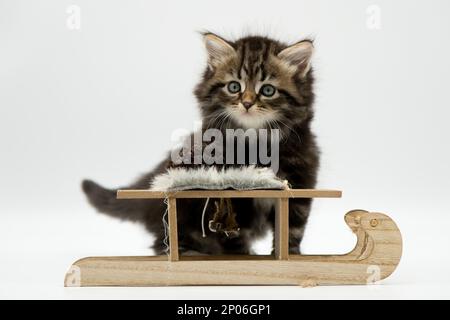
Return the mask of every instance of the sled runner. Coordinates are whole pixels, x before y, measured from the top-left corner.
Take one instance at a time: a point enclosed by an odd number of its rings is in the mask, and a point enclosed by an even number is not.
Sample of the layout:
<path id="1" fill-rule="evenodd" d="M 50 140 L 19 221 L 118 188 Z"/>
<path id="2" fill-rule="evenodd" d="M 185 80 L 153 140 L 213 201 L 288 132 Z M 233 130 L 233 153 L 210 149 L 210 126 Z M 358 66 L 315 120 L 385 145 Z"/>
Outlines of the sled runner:
<path id="1" fill-rule="evenodd" d="M 357 243 L 354 249 L 347 254 L 341 255 L 289 255 L 289 198 L 341 198 L 341 192 L 336 190 L 288 189 L 286 190 L 192 190 L 172 192 L 165 192 L 146 190 L 119 190 L 116 196 L 120 199 L 144 199 L 159 198 L 168 200 L 169 250 L 168 255 L 154 256 L 118 257 L 91 257 L 78 260 L 72 265 L 65 278 L 65 286 L 165 286 L 200 285 L 342 285 L 365 284 L 384 279 L 393 273 L 399 263 L 402 252 L 402 239 L 400 231 L 394 221 L 385 214 L 358 210 L 349 211 L 345 216 L 345 221 L 357 238 Z M 210 256 L 180 256 L 178 252 L 177 211 L 177 200 L 183 198 L 276 198 L 275 236 L 275 254 L 263 256 L 258 255 Z"/>

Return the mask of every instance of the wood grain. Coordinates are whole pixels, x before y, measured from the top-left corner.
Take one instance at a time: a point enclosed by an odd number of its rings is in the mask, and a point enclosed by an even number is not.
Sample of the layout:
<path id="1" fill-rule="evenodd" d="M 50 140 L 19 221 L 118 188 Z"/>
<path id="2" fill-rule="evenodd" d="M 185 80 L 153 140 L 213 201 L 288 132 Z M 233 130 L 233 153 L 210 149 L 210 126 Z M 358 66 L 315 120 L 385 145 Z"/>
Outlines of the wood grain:
<path id="1" fill-rule="evenodd" d="M 176 198 L 168 198 L 168 214 L 169 236 L 169 245 L 170 249 L 169 254 L 169 261 L 179 261 L 178 238 L 178 230 L 177 217 L 177 213 Z"/>
<path id="2" fill-rule="evenodd" d="M 276 258 L 280 260 L 287 260 L 289 257 L 289 198 L 282 198 L 276 200 L 275 220 L 275 224 L 274 241 L 275 247 L 274 249 Z"/>
<path id="3" fill-rule="evenodd" d="M 254 198 L 339 198 L 342 196 L 342 192 L 338 190 L 299 189 L 291 189 L 289 190 L 248 190 L 244 191 L 230 190 L 195 190 L 172 192 L 165 192 L 146 190 L 117 190 L 117 199 L 146 199 L 165 198 L 169 197 L 176 198 Z"/>
<path id="4" fill-rule="evenodd" d="M 269 256 L 221 256 L 180 257 L 178 262 L 171 262 L 167 256 L 140 257 L 96 257 L 81 259 L 73 264 L 66 276 L 65 286 L 164 286 L 187 285 L 303 285 L 308 282 L 320 285 L 366 284 L 371 281 L 384 279 L 394 272 L 399 263 L 402 253 L 402 239 L 400 231 L 393 220 L 385 214 L 355 210 L 348 213 L 345 217 L 346 222 L 357 237 L 357 245 L 346 255 L 289 255 L 289 260 L 277 260 Z"/>

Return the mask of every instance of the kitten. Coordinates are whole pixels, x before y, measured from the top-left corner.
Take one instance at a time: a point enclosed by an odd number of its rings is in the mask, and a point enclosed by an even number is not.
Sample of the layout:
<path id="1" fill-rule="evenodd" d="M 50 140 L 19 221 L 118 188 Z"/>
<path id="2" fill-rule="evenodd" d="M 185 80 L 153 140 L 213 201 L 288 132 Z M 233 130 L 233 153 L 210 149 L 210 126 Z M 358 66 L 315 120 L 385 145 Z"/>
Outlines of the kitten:
<path id="1" fill-rule="evenodd" d="M 198 101 L 203 121 L 203 130 L 215 128 L 223 131 L 228 128 L 280 129 L 281 142 L 279 146 L 279 169 L 276 176 L 288 180 L 293 188 L 314 188 L 319 164 L 319 152 L 310 127 L 313 116 L 313 77 L 310 63 L 313 50 L 312 41 L 304 40 L 289 46 L 269 38 L 253 36 L 240 39 L 234 42 L 228 41 L 212 33 L 206 33 L 203 38 L 208 55 L 207 67 L 200 82 L 195 89 L 195 95 Z M 274 225 L 274 206 L 271 200 L 232 199 L 232 203 L 240 229 L 239 237 L 230 238 L 223 234 L 208 231 L 206 239 L 201 235 L 201 217 L 205 199 L 179 199 L 178 214 L 180 254 L 200 253 L 205 254 L 249 254 L 253 240 L 264 235 Z M 157 254 L 163 254 L 167 248 L 164 242 L 165 233 L 162 218 L 167 206 L 160 199 L 137 200 L 116 200 L 116 190 L 106 189 L 89 180 L 84 180 L 82 187 L 92 205 L 102 212 L 121 219 L 142 222 L 148 230 L 157 236 L 153 247 Z M 311 205 L 311 199 L 289 199 L 289 206 L 289 246 L 290 253 L 300 254 L 300 246 Z M 147 189 L 149 184 L 156 175 L 165 172 L 167 168 L 176 166 L 169 156 L 151 171 L 132 184 L 121 188 Z M 207 209 L 207 217 L 211 217 L 215 207 L 211 204 Z"/>

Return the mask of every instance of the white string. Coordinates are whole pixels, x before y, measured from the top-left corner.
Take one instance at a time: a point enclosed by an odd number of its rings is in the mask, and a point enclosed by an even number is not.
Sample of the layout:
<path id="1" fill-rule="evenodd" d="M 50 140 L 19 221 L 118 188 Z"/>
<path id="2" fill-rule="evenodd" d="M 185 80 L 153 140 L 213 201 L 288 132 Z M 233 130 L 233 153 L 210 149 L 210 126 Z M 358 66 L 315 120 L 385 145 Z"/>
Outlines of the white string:
<path id="1" fill-rule="evenodd" d="M 168 241 L 168 234 L 169 226 L 166 218 L 168 214 L 168 197 L 164 198 L 164 202 L 166 205 L 166 209 L 163 215 L 162 220 L 164 228 L 164 236 L 163 243 L 166 247 L 165 251 L 166 255 L 170 255 L 169 254 L 170 247 Z"/>
<path id="2" fill-rule="evenodd" d="M 206 211 L 209 201 L 210 198 L 208 197 L 206 201 L 203 209 L 201 222 L 202 228 L 202 237 L 205 238 L 206 236 L 204 224 L 205 215 Z"/>

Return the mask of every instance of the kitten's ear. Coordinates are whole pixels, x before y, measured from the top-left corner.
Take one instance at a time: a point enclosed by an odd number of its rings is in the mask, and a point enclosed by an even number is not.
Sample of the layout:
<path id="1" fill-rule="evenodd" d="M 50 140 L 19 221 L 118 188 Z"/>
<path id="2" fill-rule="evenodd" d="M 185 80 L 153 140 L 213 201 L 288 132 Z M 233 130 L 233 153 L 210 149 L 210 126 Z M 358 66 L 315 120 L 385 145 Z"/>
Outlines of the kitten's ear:
<path id="1" fill-rule="evenodd" d="M 311 65 L 311 59 L 314 49 L 313 43 L 308 40 L 304 40 L 286 48 L 279 53 L 278 57 L 289 64 L 289 65 L 297 67 L 301 77 L 307 76 L 306 75 L 310 69 Z"/>
<path id="2" fill-rule="evenodd" d="M 211 33 L 205 33 L 204 36 L 204 40 L 205 46 L 207 50 L 208 56 L 208 62 L 209 66 L 213 68 L 222 62 L 226 60 L 231 56 L 235 55 L 236 53 L 235 49 L 226 41 L 218 36 Z"/>

